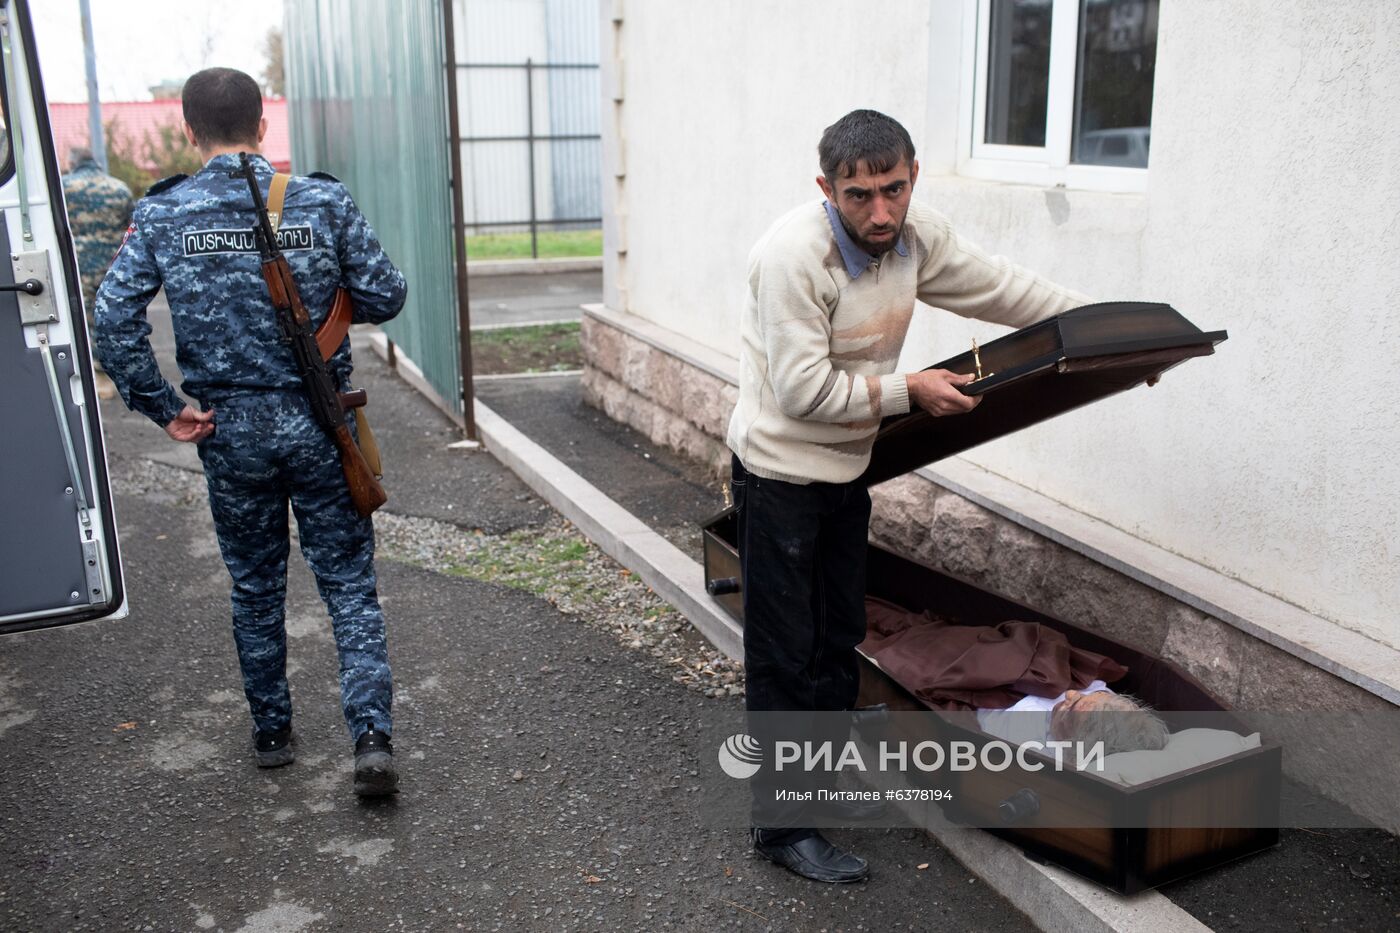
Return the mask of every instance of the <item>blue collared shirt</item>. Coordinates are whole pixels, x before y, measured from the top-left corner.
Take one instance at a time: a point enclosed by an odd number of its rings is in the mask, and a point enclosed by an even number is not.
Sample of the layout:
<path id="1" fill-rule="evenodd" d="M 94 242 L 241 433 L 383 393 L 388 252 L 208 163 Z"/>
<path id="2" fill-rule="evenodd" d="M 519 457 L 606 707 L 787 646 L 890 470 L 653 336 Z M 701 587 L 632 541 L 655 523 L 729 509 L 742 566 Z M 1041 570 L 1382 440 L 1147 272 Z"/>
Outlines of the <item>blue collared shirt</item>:
<path id="1" fill-rule="evenodd" d="M 837 244 L 848 272 L 852 280 L 857 279 L 869 266 L 875 257 L 868 253 L 855 243 L 846 229 L 835 207 L 827 200 L 824 205 Z M 900 235 L 895 244 L 894 249 L 900 256 L 908 257 L 908 250 L 903 239 L 902 229 Z"/>

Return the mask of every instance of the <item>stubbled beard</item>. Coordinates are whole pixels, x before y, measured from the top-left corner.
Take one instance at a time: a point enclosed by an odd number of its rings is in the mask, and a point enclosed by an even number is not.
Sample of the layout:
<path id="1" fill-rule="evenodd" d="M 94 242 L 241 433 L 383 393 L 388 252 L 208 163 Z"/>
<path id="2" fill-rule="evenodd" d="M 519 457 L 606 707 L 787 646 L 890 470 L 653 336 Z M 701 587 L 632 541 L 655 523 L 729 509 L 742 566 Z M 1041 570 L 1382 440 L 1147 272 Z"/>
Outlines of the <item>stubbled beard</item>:
<path id="1" fill-rule="evenodd" d="M 862 238 L 854 238 L 856 243 L 866 252 L 872 256 L 877 257 L 888 251 L 892 250 L 898 240 L 896 236 L 883 243 L 873 243 Z"/>
<path id="2" fill-rule="evenodd" d="M 872 257 L 878 257 L 894 248 L 899 238 L 897 234 L 884 243 L 873 243 L 860 236 L 851 226 L 838 208 L 837 213 L 843 227 L 854 243 Z"/>

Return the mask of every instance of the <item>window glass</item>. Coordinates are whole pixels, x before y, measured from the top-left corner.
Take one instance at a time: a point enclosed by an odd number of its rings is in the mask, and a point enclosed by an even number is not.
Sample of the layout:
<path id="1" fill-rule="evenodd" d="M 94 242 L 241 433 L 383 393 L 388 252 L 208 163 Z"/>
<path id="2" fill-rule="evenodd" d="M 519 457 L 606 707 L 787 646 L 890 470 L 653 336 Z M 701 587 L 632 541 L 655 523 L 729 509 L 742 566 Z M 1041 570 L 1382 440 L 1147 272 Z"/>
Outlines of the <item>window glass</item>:
<path id="1" fill-rule="evenodd" d="M 992 0 L 990 12 L 985 143 L 1041 147 L 1045 145 L 1052 11 L 1052 0 Z"/>
<path id="2" fill-rule="evenodd" d="M 5 85 L 3 69 L 0 69 L 0 184 L 7 180 L 13 175 L 13 168 L 11 152 L 11 138 L 9 130 L 8 95 L 8 90 Z"/>
<path id="3" fill-rule="evenodd" d="M 1072 161 L 1076 163 L 1147 168 L 1159 0 L 1080 0 L 1079 38 Z"/>

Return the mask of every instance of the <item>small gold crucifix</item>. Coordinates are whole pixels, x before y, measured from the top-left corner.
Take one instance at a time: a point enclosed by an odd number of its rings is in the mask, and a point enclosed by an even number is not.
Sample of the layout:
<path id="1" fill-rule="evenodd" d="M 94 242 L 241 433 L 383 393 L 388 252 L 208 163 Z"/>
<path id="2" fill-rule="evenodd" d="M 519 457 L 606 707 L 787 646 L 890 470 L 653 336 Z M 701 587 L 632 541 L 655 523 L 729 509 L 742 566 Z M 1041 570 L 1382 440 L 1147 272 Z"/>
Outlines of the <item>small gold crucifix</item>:
<path id="1" fill-rule="evenodd" d="M 979 349 L 976 339 L 972 339 L 972 350 L 976 373 L 976 379 L 979 381 L 985 378 L 995 375 L 995 373 L 983 373 Z"/>

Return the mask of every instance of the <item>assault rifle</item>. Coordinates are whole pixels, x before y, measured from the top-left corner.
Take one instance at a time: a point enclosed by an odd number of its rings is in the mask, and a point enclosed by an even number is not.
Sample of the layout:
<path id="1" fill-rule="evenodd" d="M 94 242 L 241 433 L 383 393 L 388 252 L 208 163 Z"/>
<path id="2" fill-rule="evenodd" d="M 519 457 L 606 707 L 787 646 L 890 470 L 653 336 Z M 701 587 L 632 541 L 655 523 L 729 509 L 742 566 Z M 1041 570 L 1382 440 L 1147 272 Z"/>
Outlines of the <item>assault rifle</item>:
<path id="1" fill-rule="evenodd" d="M 346 411 L 365 404 L 364 390 L 340 394 L 327 367 L 286 258 L 281 253 L 252 164 L 246 153 L 240 153 L 240 170 L 236 173 L 247 180 L 257 213 L 254 233 L 262 264 L 262 271 L 283 337 L 290 343 L 316 421 L 331 437 L 337 447 L 353 504 L 360 515 L 368 516 L 387 501 L 387 496 L 350 432 L 346 422 Z"/>

